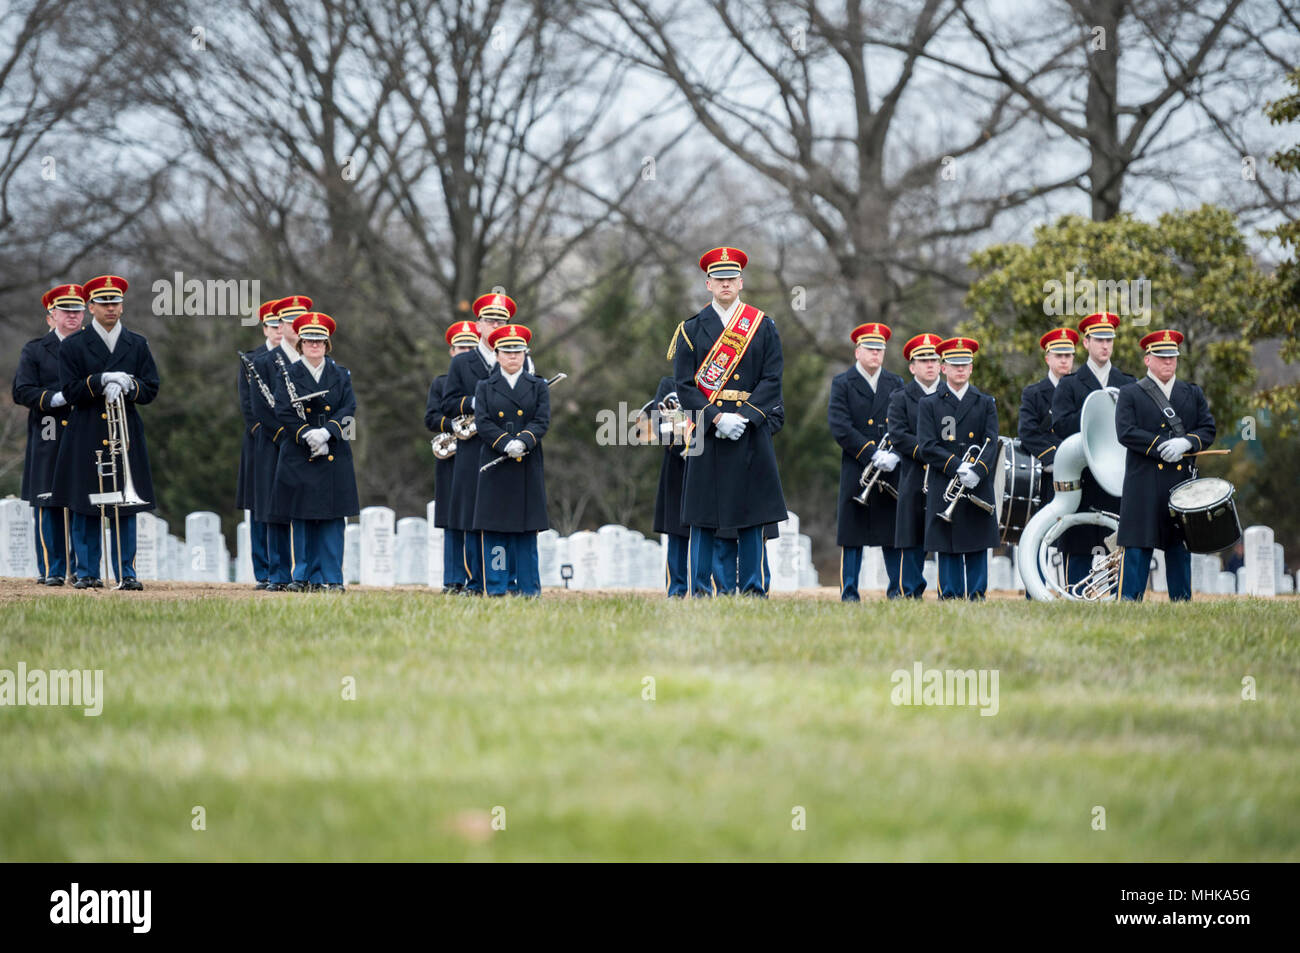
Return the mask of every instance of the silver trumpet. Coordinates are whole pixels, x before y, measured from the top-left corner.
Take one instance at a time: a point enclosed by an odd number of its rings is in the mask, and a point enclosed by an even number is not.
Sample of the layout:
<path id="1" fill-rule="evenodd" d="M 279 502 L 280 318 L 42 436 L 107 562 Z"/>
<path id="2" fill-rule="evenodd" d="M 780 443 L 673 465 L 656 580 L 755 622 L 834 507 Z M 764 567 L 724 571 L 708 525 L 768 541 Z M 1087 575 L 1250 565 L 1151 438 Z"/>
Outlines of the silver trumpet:
<path id="1" fill-rule="evenodd" d="M 95 451 L 99 493 L 89 495 L 89 502 L 100 507 L 101 526 L 105 525 L 107 506 L 113 506 L 117 557 L 117 589 L 123 588 L 124 578 L 122 571 L 120 506 L 145 506 L 149 502 L 140 497 L 135 488 L 129 463 L 129 435 L 125 410 L 125 400 L 120 394 L 116 399 L 105 402 L 108 438 L 104 442 L 107 448 Z M 110 482 L 110 490 L 105 490 L 105 479 Z M 122 483 L 119 489 L 119 475 Z"/>
<path id="2" fill-rule="evenodd" d="M 864 469 L 860 477 L 860 484 L 863 488 L 852 500 L 858 504 L 867 505 L 869 496 L 873 488 L 878 488 L 886 492 L 894 498 L 898 500 L 898 493 L 895 487 L 880 477 L 885 473 L 873 462 L 869 462 Z M 892 452 L 892 445 L 887 435 L 882 440 L 877 450 Z"/>
<path id="3" fill-rule="evenodd" d="M 947 486 L 943 496 L 943 501 L 949 505 L 938 517 L 946 522 L 951 522 L 956 505 L 960 500 L 964 499 L 988 513 L 993 514 L 995 510 L 994 505 L 968 493 L 966 488 L 955 474 Z M 977 446 L 973 444 L 969 445 L 963 456 L 962 462 L 973 464 L 979 459 L 989 442 L 987 437 L 983 445 Z"/>

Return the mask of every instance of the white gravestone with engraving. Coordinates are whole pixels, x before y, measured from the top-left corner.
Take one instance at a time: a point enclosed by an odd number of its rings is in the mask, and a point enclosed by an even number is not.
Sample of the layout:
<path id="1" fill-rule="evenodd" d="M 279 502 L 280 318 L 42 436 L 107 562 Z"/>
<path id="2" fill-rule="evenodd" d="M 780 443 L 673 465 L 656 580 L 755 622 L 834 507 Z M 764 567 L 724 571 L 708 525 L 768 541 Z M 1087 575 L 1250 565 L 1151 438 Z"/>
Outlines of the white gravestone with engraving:
<path id="1" fill-rule="evenodd" d="M 397 585 L 426 585 L 428 571 L 427 567 L 428 525 L 424 517 L 405 517 L 396 522 L 396 559 L 395 580 Z"/>
<path id="2" fill-rule="evenodd" d="M 1271 597 L 1277 595 L 1277 573 L 1275 563 L 1276 554 L 1274 532 L 1269 526 L 1253 525 L 1245 529 L 1243 534 L 1244 546 L 1244 567 L 1246 571 L 1246 586 L 1242 593 L 1253 596 Z"/>
<path id="3" fill-rule="evenodd" d="M 224 541 L 220 532 L 220 519 L 216 513 L 201 511 L 188 514 L 185 521 L 185 543 L 187 559 L 187 579 L 192 582 L 205 583 L 226 582 L 226 566 L 223 560 Z"/>
<path id="4" fill-rule="evenodd" d="M 396 576 L 395 555 L 394 511 L 388 507 L 370 506 L 362 509 L 360 515 L 360 584 L 366 586 L 394 586 Z"/>

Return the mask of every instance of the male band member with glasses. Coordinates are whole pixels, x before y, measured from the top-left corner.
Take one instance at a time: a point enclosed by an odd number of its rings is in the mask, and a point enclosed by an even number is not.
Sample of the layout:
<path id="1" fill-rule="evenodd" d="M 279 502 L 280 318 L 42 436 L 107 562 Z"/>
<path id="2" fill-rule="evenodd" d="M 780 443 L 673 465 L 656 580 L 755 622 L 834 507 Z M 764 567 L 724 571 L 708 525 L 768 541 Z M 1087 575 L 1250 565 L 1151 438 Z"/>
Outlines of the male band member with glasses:
<path id="1" fill-rule="evenodd" d="M 993 482 L 990 476 L 999 450 L 997 411 L 993 397 L 978 390 L 970 381 L 974 355 L 980 348 L 976 339 L 956 337 L 941 342 L 936 351 L 946 366 L 944 383 L 920 401 L 918 416 L 919 457 L 929 466 L 927 481 L 925 550 L 938 554 L 939 599 L 984 600 L 987 587 L 987 550 L 1000 542 L 997 521 L 993 511 Z M 955 490 L 962 498 L 945 500 L 946 491 L 954 477 L 959 481 Z M 972 461 L 966 455 L 972 445 L 980 452 Z M 951 508 L 950 521 L 940 516 Z"/>
<path id="2" fill-rule="evenodd" d="M 59 350 L 61 391 L 70 405 L 67 432 L 60 445 L 55 471 L 53 502 L 72 511 L 71 537 L 77 552 L 76 589 L 101 588 L 102 529 L 100 507 L 90 501 L 92 495 L 114 491 L 113 481 L 106 479 L 101 490 L 96 450 L 107 466 L 109 457 L 108 405 L 122 399 L 129 452 L 116 455 L 116 490 L 125 492 L 128 471 L 141 504 L 107 504 L 105 510 L 113 572 L 123 590 L 143 590 L 135 572 L 136 512 L 155 509 L 156 499 L 139 407 L 155 400 L 161 383 L 146 337 L 127 328 L 121 321 L 129 282 L 117 275 L 99 275 L 83 284 L 92 321 L 83 330 L 65 339 Z"/>
<path id="3" fill-rule="evenodd" d="M 1088 315 L 1079 322 L 1078 326 L 1088 358 L 1082 367 L 1062 379 L 1052 396 L 1052 430 L 1058 447 L 1067 437 L 1079 432 L 1083 403 L 1092 392 L 1107 387 L 1120 388 L 1136 379 L 1113 365 L 1111 359 L 1120 318 L 1113 313 L 1099 312 Z M 1067 583 L 1072 586 L 1081 582 L 1091 571 L 1094 556 L 1105 552 L 1106 527 L 1076 526 L 1063 532 L 1057 539 L 1056 548 L 1064 557 Z M 1082 489 L 1078 511 L 1085 512 L 1095 509 L 1118 514 L 1121 501 L 1103 490 L 1088 468 L 1081 477 Z"/>
<path id="4" fill-rule="evenodd" d="M 60 388 L 58 355 L 62 342 L 80 330 L 85 308 L 85 292 L 81 285 L 63 284 L 50 289 L 42 297 L 48 331 L 42 336 L 26 343 L 22 350 L 13 383 L 12 395 L 15 403 L 28 408 L 28 432 L 20 497 L 32 505 L 35 527 L 38 585 L 63 586 L 66 576 L 75 575 L 75 552 L 70 545 L 65 509 L 52 504 L 54 473 L 60 443 L 65 431 L 70 408 Z"/>
<path id="5" fill-rule="evenodd" d="M 435 465 L 434 526 L 443 529 L 443 594 L 456 594 L 463 590 L 468 580 L 465 568 L 465 534 L 463 530 L 450 528 L 448 515 L 456 460 L 454 456 L 438 460 Z M 432 432 L 439 434 L 453 434 L 452 418 L 443 411 L 443 401 L 449 374 L 442 374 L 435 378 L 430 387 L 426 403 L 425 426 Z M 479 342 L 477 327 L 473 321 L 453 322 L 445 334 L 451 359 L 474 350 Z"/>
<path id="6" fill-rule="evenodd" d="M 698 262 L 713 300 L 698 314 L 677 326 L 667 355 L 674 363 L 674 383 L 683 408 L 691 413 L 699 453 L 686 459 L 681 520 L 691 528 L 689 555 L 692 597 L 712 596 L 716 530 L 733 526 L 738 533 L 739 593 L 765 597 L 763 526 L 786 519 L 786 508 L 767 416 L 782 403 L 783 355 L 775 321 L 740 300 L 747 255 L 734 247 L 717 247 L 706 252 Z"/>
<path id="7" fill-rule="evenodd" d="M 849 335 L 854 347 L 854 363 L 832 379 L 828 409 L 830 432 L 842 451 L 837 511 L 837 544 L 841 549 L 840 574 L 841 601 L 859 602 L 858 581 L 862 565 L 864 547 L 880 546 L 888 579 L 887 598 L 900 597 L 901 554 L 895 546 L 897 500 L 890 490 L 897 491 L 897 457 L 880 447 L 887 430 L 887 418 L 892 395 L 905 387 L 902 378 L 883 368 L 887 343 L 892 333 L 887 325 L 872 321 L 855 327 Z M 882 471 L 864 505 L 854 501 L 863 488 L 860 479 L 868 461 L 876 463 Z"/>
<path id="8" fill-rule="evenodd" d="M 940 362 L 936 349 L 942 341 L 940 335 L 924 332 L 908 340 L 902 349 L 913 379 L 891 394 L 887 418 L 891 450 L 873 453 L 873 461 L 886 470 L 898 469 L 898 499 L 896 513 L 895 548 L 899 551 L 901 595 L 906 598 L 922 599 L 927 584 L 924 576 L 926 495 L 922 490 L 926 466 L 920 455 L 917 433 L 920 400 L 937 391 L 940 381 Z"/>
<path id="9" fill-rule="evenodd" d="M 289 579 L 272 579 L 274 566 L 271 554 L 271 524 L 266 520 L 277 453 L 264 429 L 258 409 L 273 415 L 273 409 L 267 401 L 268 393 L 273 398 L 275 378 L 256 369 L 255 360 L 278 346 L 282 338 L 281 323 L 274 313 L 275 300 L 261 304 L 257 313 L 265 342 L 261 345 L 241 354 L 237 388 L 244 423 L 236 497 L 236 507 L 249 513 L 250 551 L 256 590 L 282 590 Z"/>
<path id="10" fill-rule="evenodd" d="M 1153 331 L 1140 340 L 1148 373 L 1144 380 L 1122 387 L 1117 400 L 1115 421 L 1118 440 L 1127 450 L 1117 538 L 1123 552 L 1119 584 L 1121 600 L 1141 601 L 1145 592 L 1153 549 L 1163 549 L 1166 559 L 1166 581 L 1170 602 L 1191 600 L 1191 561 L 1183 530 L 1169 513 L 1170 490 L 1177 484 L 1195 477 L 1194 458 L 1187 455 L 1207 449 L 1216 437 L 1216 425 L 1203 392 L 1196 384 L 1176 379 L 1182 333 L 1173 329 Z"/>

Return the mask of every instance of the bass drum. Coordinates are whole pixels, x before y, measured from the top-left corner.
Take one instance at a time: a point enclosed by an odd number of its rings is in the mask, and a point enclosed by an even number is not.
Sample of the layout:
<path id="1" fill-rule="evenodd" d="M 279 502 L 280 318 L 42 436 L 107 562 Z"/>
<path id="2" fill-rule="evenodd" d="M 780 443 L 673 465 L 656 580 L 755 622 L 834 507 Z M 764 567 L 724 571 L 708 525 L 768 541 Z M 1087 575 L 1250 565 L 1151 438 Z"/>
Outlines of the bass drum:
<path id="1" fill-rule="evenodd" d="M 1041 504 L 1042 463 L 1022 448 L 1019 439 L 999 437 L 999 450 L 994 472 L 995 481 L 994 486 L 995 507 L 1001 542 L 1008 544 L 1018 543 L 1025 527 Z"/>
<path id="2" fill-rule="evenodd" d="M 1218 478 L 1198 478 L 1180 482 L 1170 489 L 1169 506 L 1170 514 L 1183 530 L 1188 550 L 1193 553 L 1204 554 L 1215 553 L 1235 544 L 1243 536 L 1233 498 L 1236 488 L 1228 481 Z"/>

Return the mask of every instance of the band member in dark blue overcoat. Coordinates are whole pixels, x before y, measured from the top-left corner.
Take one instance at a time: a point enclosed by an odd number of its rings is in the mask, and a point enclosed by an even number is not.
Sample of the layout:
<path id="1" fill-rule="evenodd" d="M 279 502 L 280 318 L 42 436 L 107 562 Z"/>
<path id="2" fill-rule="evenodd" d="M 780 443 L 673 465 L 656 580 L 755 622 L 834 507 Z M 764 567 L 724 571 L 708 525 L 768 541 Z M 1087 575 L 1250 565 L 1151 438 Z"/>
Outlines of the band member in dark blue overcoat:
<path id="1" fill-rule="evenodd" d="M 13 383 L 12 395 L 15 403 L 28 408 L 28 430 L 20 497 L 31 504 L 35 526 L 35 545 L 39 585 L 62 586 L 75 572 L 75 550 L 70 544 L 65 509 L 52 504 L 54 474 L 60 442 L 65 433 L 70 407 L 61 390 L 58 355 L 62 341 L 80 330 L 85 308 L 85 292 L 81 285 L 63 284 L 50 289 L 42 297 L 49 329 L 43 336 L 26 343 L 21 352 Z"/>
<path id="2" fill-rule="evenodd" d="M 313 311 L 299 315 L 293 322 L 293 331 L 298 335 L 302 358 L 288 369 L 287 379 L 279 379 L 275 393 L 276 413 L 282 430 L 273 504 L 274 511 L 302 523 L 305 537 L 308 586 L 313 591 L 345 591 L 342 570 L 346 518 L 360 514 L 352 451 L 357 406 L 349 371 L 327 356 L 337 324 L 329 315 Z"/>
<path id="3" fill-rule="evenodd" d="M 66 433 L 60 444 L 51 501 L 72 511 L 71 537 L 77 552 L 76 588 L 102 588 L 100 572 L 102 551 L 101 508 L 90 501 L 92 495 L 114 491 L 113 481 L 105 478 L 101 489 L 96 451 L 101 452 L 105 467 L 110 463 L 108 404 L 121 400 L 123 404 L 129 450 L 116 456 L 116 490 L 126 494 L 128 471 L 138 503 L 107 504 L 103 512 L 108 525 L 111 566 L 122 590 L 144 589 L 135 574 L 136 512 L 155 509 L 156 499 L 139 407 L 155 400 L 161 381 L 145 336 L 127 329 L 121 320 L 129 282 L 117 275 L 100 275 L 83 284 L 92 319 L 83 329 L 68 337 L 59 348 L 61 391 L 71 407 Z"/>
<path id="4" fill-rule="evenodd" d="M 1084 365 L 1061 380 L 1052 397 L 1052 428 L 1057 446 L 1068 437 L 1079 432 L 1083 403 L 1092 392 L 1105 387 L 1120 388 L 1136 379 L 1111 364 L 1116 331 L 1120 324 L 1119 316 L 1106 312 L 1098 312 L 1085 317 L 1078 326 L 1088 358 Z M 1104 539 L 1109 533 L 1103 526 L 1076 526 L 1061 533 L 1054 544 L 1064 558 L 1067 582 L 1072 585 L 1080 582 L 1090 573 L 1094 556 L 1105 553 Z M 1096 509 L 1118 514 L 1120 500 L 1105 491 L 1086 467 L 1081 477 L 1082 487 L 1078 513 Z"/>
<path id="5" fill-rule="evenodd" d="M 262 402 L 253 404 L 261 424 L 258 428 L 257 474 L 254 496 L 258 520 L 267 524 L 269 574 L 267 591 L 305 592 L 309 589 L 305 523 L 275 511 L 275 486 L 282 442 L 287 439 L 275 409 Z M 279 321 L 280 340 L 278 345 L 259 352 L 253 363 L 260 376 L 272 386 L 273 392 L 283 383 L 291 366 L 302 359 L 298 349 L 299 340 L 292 323 L 299 316 L 312 310 L 314 305 L 310 297 L 296 294 L 263 304 L 264 319 Z"/>
<path id="6" fill-rule="evenodd" d="M 890 331 L 887 325 L 872 322 L 854 328 L 849 338 L 855 344 L 853 365 L 832 379 L 828 409 L 828 422 L 832 436 L 841 449 L 841 466 L 837 507 L 837 544 L 841 549 L 840 572 L 841 601 L 859 602 L 858 580 L 861 571 L 864 546 L 881 546 L 888 580 L 887 598 L 900 596 L 900 555 L 895 545 L 897 474 L 883 470 L 864 505 L 854 501 L 861 490 L 861 473 L 879 450 L 887 431 L 888 410 L 893 393 L 905 387 L 902 378 L 882 367 Z"/>
<path id="7" fill-rule="evenodd" d="M 938 553 L 939 599 L 983 600 L 987 587 L 987 550 L 999 542 L 997 521 L 993 511 L 994 490 L 991 475 L 998 452 L 998 420 L 994 399 L 970 383 L 973 358 L 979 342 L 965 336 L 944 340 L 936 350 L 946 365 L 946 381 L 920 402 L 918 414 L 919 455 L 929 468 L 927 473 L 925 550 Z M 965 491 L 952 507 L 951 522 L 941 518 L 951 504 L 943 498 L 953 477 L 958 478 L 957 492 Z M 973 461 L 965 458 L 970 447 L 980 451 Z M 971 502 L 979 499 L 985 506 Z"/>
<path id="8" fill-rule="evenodd" d="M 1117 399 L 1115 423 L 1118 439 L 1127 449 L 1117 540 L 1123 551 L 1119 584 L 1121 600 L 1141 601 L 1145 592 L 1153 549 L 1162 549 L 1166 557 L 1166 582 L 1170 601 L 1191 600 L 1191 561 L 1183 530 L 1169 513 L 1170 491 L 1175 485 L 1196 476 L 1193 454 L 1209 448 L 1216 435 L 1216 425 L 1201 387 L 1175 377 L 1183 334 L 1175 330 L 1158 330 L 1141 339 L 1149 379 L 1122 387 Z M 1148 388 L 1157 388 L 1177 419 L 1169 418 Z"/>
<path id="9" fill-rule="evenodd" d="M 739 248 L 719 247 L 706 252 L 699 261 L 714 300 L 703 310 L 677 327 L 667 354 L 674 363 L 674 382 L 682 405 L 692 416 L 694 445 L 686 463 L 681 521 L 692 528 L 689 555 L 692 597 L 708 597 L 713 594 L 714 546 L 718 528 L 738 529 L 739 592 L 765 597 L 763 525 L 782 521 L 787 515 L 767 416 L 782 403 L 781 383 L 783 362 L 780 338 L 773 320 L 740 300 L 746 256 Z"/>
<path id="10" fill-rule="evenodd" d="M 873 453 L 872 460 L 888 472 L 897 469 L 899 498 L 896 509 L 895 545 L 900 563 L 899 585 L 902 597 L 921 599 L 926 588 L 924 573 L 926 496 L 923 492 L 925 471 L 917 440 L 919 406 L 922 398 L 936 392 L 939 385 L 940 363 L 936 349 L 942 340 L 939 335 L 926 332 L 914 336 L 904 345 L 903 355 L 914 378 L 891 394 L 888 412 L 888 431 L 892 450 Z"/>
<path id="11" fill-rule="evenodd" d="M 465 531 L 450 527 L 449 513 L 456 461 L 460 448 L 457 440 L 453 445 L 453 456 L 438 460 L 435 465 L 434 526 L 443 529 L 443 594 L 458 593 L 464 589 L 468 579 L 465 566 Z M 425 424 L 427 429 L 436 434 L 454 435 L 453 418 L 444 413 L 443 406 L 449 374 L 437 376 L 431 385 L 426 402 Z M 451 358 L 475 350 L 479 341 L 477 326 L 473 321 L 460 321 L 452 324 L 445 334 Z"/>
<path id="12" fill-rule="evenodd" d="M 519 596 L 538 597 L 541 591 L 536 533 L 549 528 L 542 443 L 550 424 L 550 403 L 548 382 L 526 370 L 527 349 L 533 335 L 524 325 L 508 324 L 490 333 L 488 341 L 498 360 L 489 377 L 476 385 L 474 406 L 477 431 L 482 444 L 479 459 L 479 486 L 472 528 L 479 534 L 486 596 L 505 596 L 512 578 L 517 579 Z"/>
<path id="13" fill-rule="evenodd" d="M 274 312 L 276 301 L 261 303 L 258 312 L 259 321 L 265 338 L 263 345 L 241 354 L 238 382 L 238 392 L 244 424 L 236 499 L 236 506 L 249 512 L 250 553 L 257 590 L 271 589 L 272 565 L 270 542 L 270 525 L 265 519 L 266 514 L 259 504 L 259 480 L 267 484 L 260 503 L 264 506 L 269 495 L 278 451 L 262 433 L 263 423 L 258 411 L 259 405 L 267 414 L 273 414 L 274 377 L 256 368 L 256 359 L 279 346 L 282 339 L 281 322 Z M 274 589 L 281 589 L 278 581 Z"/>

